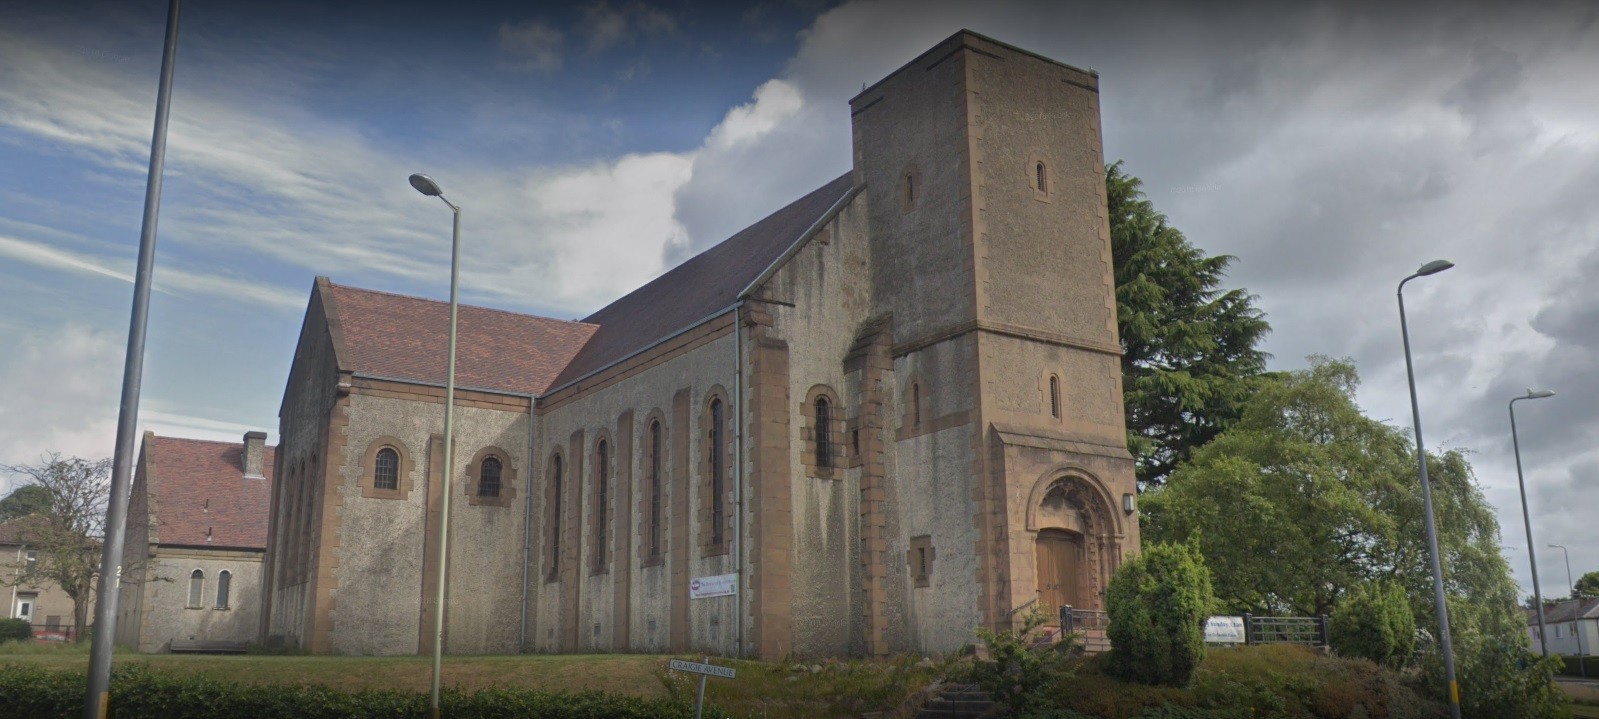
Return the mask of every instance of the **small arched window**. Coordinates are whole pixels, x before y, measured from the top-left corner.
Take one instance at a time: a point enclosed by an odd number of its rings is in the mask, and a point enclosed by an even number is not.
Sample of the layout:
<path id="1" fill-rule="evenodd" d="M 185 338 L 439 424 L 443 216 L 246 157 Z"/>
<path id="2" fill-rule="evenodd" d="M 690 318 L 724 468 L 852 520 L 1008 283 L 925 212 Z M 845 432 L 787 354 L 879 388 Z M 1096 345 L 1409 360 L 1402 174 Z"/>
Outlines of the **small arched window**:
<path id="1" fill-rule="evenodd" d="M 726 454 L 723 405 L 720 399 L 713 399 L 710 406 L 710 451 L 712 544 L 720 544 L 724 541 L 725 507 L 724 497 L 725 491 Z"/>
<path id="2" fill-rule="evenodd" d="M 609 509 L 609 460 L 608 443 L 602 439 L 596 445 L 596 505 L 594 555 L 596 565 L 603 568 L 606 560 L 606 541 L 608 537 L 607 521 Z"/>
<path id="3" fill-rule="evenodd" d="M 378 489 L 393 490 L 398 488 L 398 479 L 399 457 L 398 453 L 394 448 L 384 447 L 377 453 L 374 465 L 374 488 Z"/>
<path id="4" fill-rule="evenodd" d="M 229 609 L 231 576 L 231 571 L 224 570 L 219 573 L 218 578 L 216 594 L 215 608 L 222 609 Z"/>
<path id="5" fill-rule="evenodd" d="M 550 525 L 551 535 L 551 541 L 552 573 L 559 571 L 561 552 L 561 530 L 563 487 L 563 466 L 561 457 L 557 455 L 553 459 L 552 472 L 553 495 L 551 512 L 552 516 Z"/>
<path id="6" fill-rule="evenodd" d="M 905 177 L 905 202 L 907 206 L 913 205 L 915 201 L 915 180 L 913 174 L 907 173 Z"/>
<path id="7" fill-rule="evenodd" d="M 191 608 L 202 608 L 203 598 L 204 572 L 198 568 L 192 571 L 189 582 L 189 587 L 188 606 Z"/>
<path id="8" fill-rule="evenodd" d="M 1047 180 L 1045 164 L 1040 161 L 1035 164 L 1035 188 L 1040 192 L 1047 192 Z"/>
<path id="9" fill-rule="evenodd" d="M 1049 378 L 1049 400 L 1051 416 L 1057 419 L 1061 418 L 1060 382 L 1058 376 L 1052 375 Z"/>
<path id="10" fill-rule="evenodd" d="M 911 388 L 912 420 L 912 426 L 919 426 L 921 421 L 921 405 L 920 398 L 919 383 L 912 383 Z"/>
<path id="11" fill-rule="evenodd" d="M 490 456 L 483 459 L 480 465 L 478 488 L 478 497 L 500 497 L 502 464 L 498 457 Z"/>
<path id="12" fill-rule="evenodd" d="M 662 438 L 662 428 L 659 421 L 650 423 L 648 456 L 649 506 L 648 547 L 651 558 L 661 556 L 662 544 L 661 528 L 663 498 L 661 466 L 662 452 L 661 448 Z"/>
<path id="13" fill-rule="evenodd" d="M 833 450 L 831 442 L 831 410 L 829 400 L 824 396 L 818 396 L 815 401 L 815 427 L 816 467 L 821 468 L 831 468 L 833 464 Z"/>

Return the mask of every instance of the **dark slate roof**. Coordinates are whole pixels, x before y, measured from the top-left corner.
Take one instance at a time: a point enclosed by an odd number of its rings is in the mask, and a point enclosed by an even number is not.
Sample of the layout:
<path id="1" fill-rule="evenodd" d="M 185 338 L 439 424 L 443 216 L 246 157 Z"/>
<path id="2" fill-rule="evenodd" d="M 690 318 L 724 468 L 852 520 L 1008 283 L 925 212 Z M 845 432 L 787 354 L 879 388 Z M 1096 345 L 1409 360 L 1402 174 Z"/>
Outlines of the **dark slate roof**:
<path id="1" fill-rule="evenodd" d="M 1556 603 L 1545 605 L 1544 612 L 1546 623 L 1570 622 L 1579 619 L 1590 619 L 1599 618 L 1599 598 L 1584 598 L 1575 600 L 1567 600 Z M 1535 625 L 1537 621 L 1536 611 L 1531 609 L 1525 609 L 1530 624 Z"/>
<path id="2" fill-rule="evenodd" d="M 343 286 L 324 281 L 332 300 L 329 312 L 337 317 L 344 355 L 340 357 L 340 366 L 361 374 L 439 384 L 444 382 L 447 366 L 448 302 Z M 595 331 L 592 325 L 479 307 L 462 305 L 458 308 L 457 387 L 523 394 L 542 393 Z"/>
<path id="3" fill-rule="evenodd" d="M 790 248 L 852 189 L 851 173 L 845 174 L 696 256 L 582 320 L 599 328 L 550 386 L 558 387 L 625 357 L 732 305 L 737 296 Z"/>
<path id="4" fill-rule="evenodd" d="M 154 505 L 157 538 L 162 545 L 209 546 L 252 549 L 265 549 L 275 448 L 266 446 L 263 471 L 266 478 L 245 478 L 242 464 L 243 444 L 236 443 L 152 436 L 145 450 L 153 453 L 155 477 L 147 477 L 147 490 Z"/>
<path id="5" fill-rule="evenodd" d="M 48 521 L 42 514 L 30 514 L 0 523 L 0 544 L 13 545 L 25 545 L 33 541 L 32 535 L 42 530 Z"/>

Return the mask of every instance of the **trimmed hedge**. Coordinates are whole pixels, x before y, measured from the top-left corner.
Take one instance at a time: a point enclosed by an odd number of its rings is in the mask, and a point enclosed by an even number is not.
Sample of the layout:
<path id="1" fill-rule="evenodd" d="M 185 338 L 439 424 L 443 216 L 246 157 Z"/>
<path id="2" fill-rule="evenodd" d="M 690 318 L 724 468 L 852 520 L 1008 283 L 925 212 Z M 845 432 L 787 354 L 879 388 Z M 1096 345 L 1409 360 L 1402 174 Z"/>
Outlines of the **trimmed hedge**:
<path id="1" fill-rule="evenodd" d="M 1205 655 L 1204 627 L 1213 599 L 1209 573 L 1199 552 L 1193 545 L 1159 544 L 1148 547 L 1143 554 L 1123 564 L 1112 578 L 1107 589 L 1108 636 L 1112 646 L 1106 665 L 1108 674 L 1130 681 L 1153 685 L 1186 686 Z"/>
<path id="2" fill-rule="evenodd" d="M 151 672 L 144 664 L 131 664 L 113 671 L 110 714 L 118 719 L 205 719 L 218 716 L 236 716 L 260 719 L 382 719 L 427 716 L 428 695 L 391 690 L 346 692 L 310 685 L 250 685 L 218 681 L 202 676 L 173 676 Z M 447 688 L 441 696 L 441 713 L 453 719 L 686 719 L 694 714 L 692 707 L 681 702 L 590 692 L 572 694 L 496 688 L 468 693 Z M 31 665 L 0 665 L 0 716 L 72 719 L 80 715 L 86 691 L 86 675 L 73 671 L 54 671 Z M 725 713 L 707 707 L 706 717 L 726 717 Z"/>
<path id="3" fill-rule="evenodd" d="M 0 619 L 0 643 L 11 641 L 29 641 L 32 637 L 32 628 L 28 621 L 21 619 Z"/>
<path id="4" fill-rule="evenodd" d="M 1389 668 L 1399 668 L 1409 660 L 1415 648 L 1415 623 L 1403 587 L 1395 583 L 1357 585 L 1333 613 L 1329 630 L 1329 641 L 1335 651 L 1342 656 L 1367 659 Z"/>

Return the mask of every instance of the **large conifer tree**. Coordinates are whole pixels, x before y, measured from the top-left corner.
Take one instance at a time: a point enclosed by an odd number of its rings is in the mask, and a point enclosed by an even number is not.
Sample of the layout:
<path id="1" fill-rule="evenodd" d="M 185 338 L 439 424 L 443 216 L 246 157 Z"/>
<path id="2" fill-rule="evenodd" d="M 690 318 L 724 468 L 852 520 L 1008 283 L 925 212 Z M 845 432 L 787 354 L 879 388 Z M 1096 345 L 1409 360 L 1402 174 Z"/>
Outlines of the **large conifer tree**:
<path id="1" fill-rule="evenodd" d="M 1210 441 L 1239 417 L 1253 379 L 1264 371 L 1267 355 L 1256 347 L 1270 327 L 1248 291 L 1220 287 L 1233 256 L 1209 256 L 1194 246 L 1144 197 L 1139 179 L 1124 172 L 1119 161 L 1107 168 L 1106 187 L 1113 252 L 1127 428 L 1140 486 L 1158 485 L 1197 448 Z"/>

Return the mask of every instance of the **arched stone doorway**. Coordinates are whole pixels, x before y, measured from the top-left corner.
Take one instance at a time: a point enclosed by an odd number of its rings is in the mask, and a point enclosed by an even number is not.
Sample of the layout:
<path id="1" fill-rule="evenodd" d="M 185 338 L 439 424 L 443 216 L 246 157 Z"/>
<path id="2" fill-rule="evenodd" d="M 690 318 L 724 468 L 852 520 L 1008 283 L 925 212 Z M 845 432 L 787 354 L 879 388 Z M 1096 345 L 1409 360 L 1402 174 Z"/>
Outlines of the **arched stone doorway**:
<path id="1" fill-rule="evenodd" d="M 1083 472 L 1058 470 L 1042 477 L 1031 494 L 1026 528 L 1035 534 L 1034 555 L 1039 607 L 1053 614 L 1062 604 L 1084 609 L 1103 609 L 1103 589 L 1120 561 L 1120 545 L 1124 535 L 1107 494 L 1096 478 Z"/>

